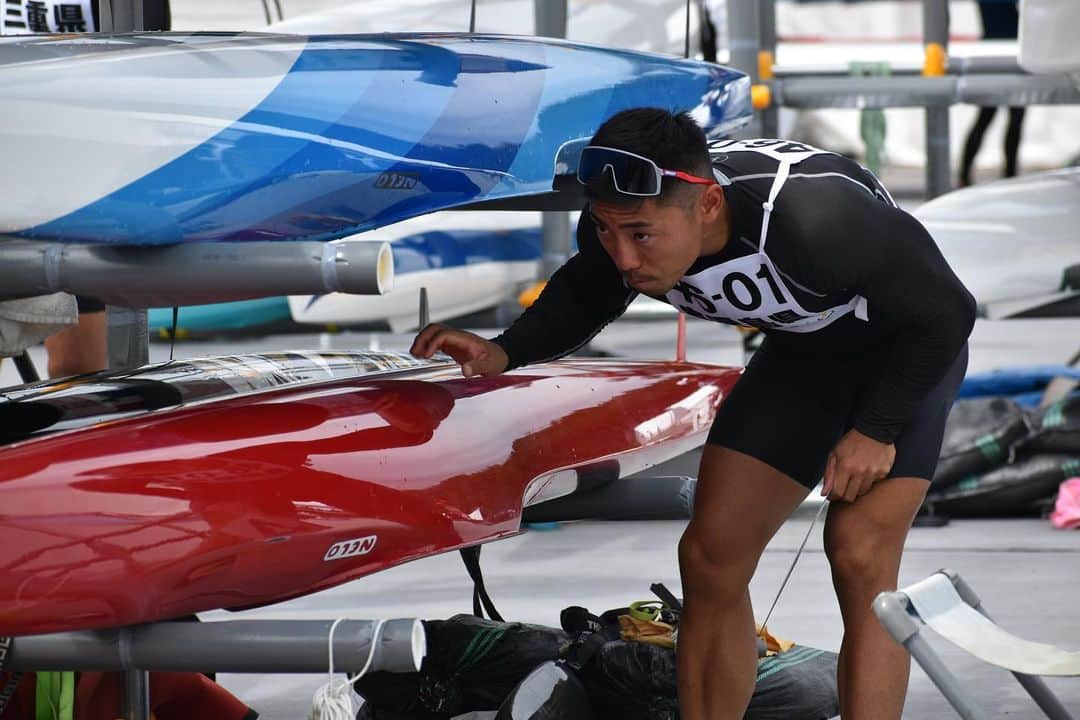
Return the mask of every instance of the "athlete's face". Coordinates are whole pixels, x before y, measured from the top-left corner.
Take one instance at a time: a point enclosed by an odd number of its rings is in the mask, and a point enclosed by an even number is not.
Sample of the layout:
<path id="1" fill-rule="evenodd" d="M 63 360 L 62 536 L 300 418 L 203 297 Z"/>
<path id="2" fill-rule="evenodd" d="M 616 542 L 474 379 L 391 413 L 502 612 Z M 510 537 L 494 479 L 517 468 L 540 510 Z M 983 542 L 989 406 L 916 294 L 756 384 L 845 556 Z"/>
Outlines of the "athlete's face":
<path id="1" fill-rule="evenodd" d="M 702 253 L 704 228 L 697 201 L 692 208 L 680 203 L 659 204 L 653 199 L 648 199 L 636 205 L 623 206 L 600 202 L 592 202 L 589 207 L 600 242 L 613 261 L 629 286 L 642 293 L 659 296 L 668 292 Z"/>

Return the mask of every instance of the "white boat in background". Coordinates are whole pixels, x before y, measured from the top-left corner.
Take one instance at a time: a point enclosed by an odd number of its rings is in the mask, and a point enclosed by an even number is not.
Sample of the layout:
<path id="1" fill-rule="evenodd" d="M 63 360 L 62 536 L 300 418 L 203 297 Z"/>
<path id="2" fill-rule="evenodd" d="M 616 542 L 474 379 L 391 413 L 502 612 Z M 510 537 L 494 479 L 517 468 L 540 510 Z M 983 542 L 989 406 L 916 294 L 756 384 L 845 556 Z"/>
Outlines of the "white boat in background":
<path id="1" fill-rule="evenodd" d="M 982 316 L 991 319 L 1080 316 L 1080 168 L 1067 168 L 978 185 L 948 193 L 921 206 L 913 213 L 927 228 L 960 278 L 975 296 Z"/>
<path id="2" fill-rule="evenodd" d="M 648 0 L 625 3 L 612 0 L 569 0 L 567 4 L 567 39 L 578 42 L 596 43 L 612 47 L 682 56 L 684 51 L 686 0 Z M 462 32 L 470 27 L 470 3 L 459 0 L 362 0 L 336 4 L 332 7 L 305 12 L 268 25 L 266 31 L 298 34 L 400 32 Z M 534 0 L 477 0 L 475 28 L 477 32 L 522 35 L 536 35 Z M 692 54 L 699 54 L 699 17 L 702 6 L 706 8 L 714 23 L 723 17 L 724 8 L 722 0 L 709 0 L 702 4 L 691 2 L 690 33 Z M 300 8 L 302 2 L 289 4 Z"/>
<path id="3" fill-rule="evenodd" d="M 395 271 L 394 288 L 384 295 L 372 296 L 337 293 L 288 297 L 293 321 L 306 324 L 345 326 L 387 325 L 394 333 L 417 329 L 420 288 L 427 288 L 430 321 L 441 321 L 473 313 L 512 301 L 539 277 L 541 257 L 541 218 L 539 212 L 483 211 L 451 211 L 418 217 L 335 242 L 389 242 L 393 254 Z"/>

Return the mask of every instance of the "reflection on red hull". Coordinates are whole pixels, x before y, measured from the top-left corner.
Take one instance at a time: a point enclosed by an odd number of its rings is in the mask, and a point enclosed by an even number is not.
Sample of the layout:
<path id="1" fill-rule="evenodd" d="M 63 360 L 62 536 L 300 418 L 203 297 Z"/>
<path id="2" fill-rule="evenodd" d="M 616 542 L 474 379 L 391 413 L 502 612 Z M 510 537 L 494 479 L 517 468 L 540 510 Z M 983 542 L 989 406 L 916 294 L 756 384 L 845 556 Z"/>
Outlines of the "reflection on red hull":
<path id="1" fill-rule="evenodd" d="M 578 472 L 615 463 L 625 475 L 673 457 L 702 441 L 717 407 L 738 376 L 738 370 L 685 363 L 625 363 L 577 361 L 535 366 L 494 378 L 464 378 L 452 367 L 425 367 L 379 378 L 330 380 L 154 412 L 22 442 L 0 450 L 0 636 L 142 623 L 211 609 L 266 604 L 324 589 L 405 561 L 518 533 L 523 502 L 540 500 Z"/>

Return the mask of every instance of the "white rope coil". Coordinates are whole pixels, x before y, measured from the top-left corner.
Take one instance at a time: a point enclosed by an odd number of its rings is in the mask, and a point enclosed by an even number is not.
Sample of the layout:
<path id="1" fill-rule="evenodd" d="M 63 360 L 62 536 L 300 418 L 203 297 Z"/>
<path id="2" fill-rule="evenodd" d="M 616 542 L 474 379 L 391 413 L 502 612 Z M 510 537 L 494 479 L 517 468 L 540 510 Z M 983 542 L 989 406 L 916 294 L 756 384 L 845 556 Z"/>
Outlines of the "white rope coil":
<path id="1" fill-rule="evenodd" d="M 328 681 L 315 691 L 312 707 L 307 720 L 354 720 L 356 713 L 354 706 L 352 687 L 354 682 L 365 675 L 372 665 L 384 620 L 377 620 L 371 635 L 368 657 L 362 669 L 356 674 L 335 682 L 334 673 L 334 658 L 333 639 L 336 628 L 346 618 L 339 618 L 331 624 L 328 640 L 329 665 L 328 672 Z"/>

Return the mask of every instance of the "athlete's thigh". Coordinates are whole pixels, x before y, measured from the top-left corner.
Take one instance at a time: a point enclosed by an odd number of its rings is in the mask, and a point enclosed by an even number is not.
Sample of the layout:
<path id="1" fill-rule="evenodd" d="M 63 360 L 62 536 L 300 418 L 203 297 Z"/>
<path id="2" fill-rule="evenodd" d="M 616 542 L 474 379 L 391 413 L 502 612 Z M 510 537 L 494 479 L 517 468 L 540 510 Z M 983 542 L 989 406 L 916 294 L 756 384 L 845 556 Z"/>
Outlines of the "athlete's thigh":
<path id="1" fill-rule="evenodd" d="M 808 490 L 780 471 L 749 455 L 717 445 L 706 445 L 702 457 L 689 533 L 711 549 L 735 548 L 747 554 L 749 563 L 756 565 L 757 557 L 782 523 L 807 495 Z"/>
<path id="2" fill-rule="evenodd" d="M 907 533 L 922 503 L 929 485 L 929 480 L 915 477 L 893 477 L 875 483 L 869 491 L 852 502 L 831 502 L 825 525 L 825 547 L 831 559 L 836 559 L 839 553 L 852 553 L 877 558 L 883 566 L 896 567 Z"/>
<path id="3" fill-rule="evenodd" d="M 859 379 L 852 377 L 854 368 L 840 360 L 801 356 L 766 339 L 727 398 L 722 402 L 708 437 L 708 443 L 728 448 L 752 457 L 784 474 L 807 489 L 811 489 L 820 481 L 829 454 L 846 430 L 859 387 Z"/>
<path id="4" fill-rule="evenodd" d="M 852 502 L 835 502 L 830 506 L 825 531 L 826 547 L 831 557 L 848 545 L 857 543 L 874 553 L 891 553 L 891 557 L 882 556 L 883 561 L 899 563 L 899 554 L 911 524 L 925 497 L 938 459 L 947 416 L 958 392 L 967 367 L 968 350 L 965 344 L 941 381 L 924 399 L 896 441 L 896 459 L 888 476 L 874 484 L 869 492 Z"/>

